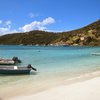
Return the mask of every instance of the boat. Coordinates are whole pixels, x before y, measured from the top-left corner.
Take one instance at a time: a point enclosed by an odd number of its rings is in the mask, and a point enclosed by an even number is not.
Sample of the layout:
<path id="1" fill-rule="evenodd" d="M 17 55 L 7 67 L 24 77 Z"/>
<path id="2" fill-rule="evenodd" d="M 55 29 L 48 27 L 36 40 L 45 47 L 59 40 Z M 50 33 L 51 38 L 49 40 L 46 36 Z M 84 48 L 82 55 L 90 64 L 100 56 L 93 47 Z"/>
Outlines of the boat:
<path id="1" fill-rule="evenodd" d="M 37 71 L 37 69 L 32 67 L 30 64 L 29 65 L 24 67 L 12 66 L 0 66 L 0 74 L 8 75 L 12 75 L 15 74 L 13 75 L 20 74 L 30 74 L 31 70 L 34 69 L 32 70 Z"/>
<path id="2" fill-rule="evenodd" d="M 18 59 L 19 58 L 14 56 L 12 59 L 4 58 L 0 58 L 0 65 L 13 65 L 17 63 L 21 63 L 21 61 L 22 60 Z"/>
<path id="3" fill-rule="evenodd" d="M 70 47 L 68 46 L 70 45 L 66 44 L 61 45 L 64 47 Z"/>
<path id="4" fill-rule="evenodd" d="M 100 56 L 100 53 L 92 53 L 92 55 L 99 56 Z"/>

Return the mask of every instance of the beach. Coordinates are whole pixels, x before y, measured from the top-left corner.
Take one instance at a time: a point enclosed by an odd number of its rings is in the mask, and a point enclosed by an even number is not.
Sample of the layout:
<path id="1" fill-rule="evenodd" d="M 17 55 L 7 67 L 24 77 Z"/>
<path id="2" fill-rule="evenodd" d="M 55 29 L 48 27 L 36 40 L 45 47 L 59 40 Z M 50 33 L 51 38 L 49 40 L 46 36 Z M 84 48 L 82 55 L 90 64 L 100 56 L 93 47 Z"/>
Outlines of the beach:
<path id="1" fill-rule="evenodd" d="M 84 81 L 82 81 L 72 84 L 68 85 L 64 85 L 53 88 L 45 91 L 41 92 L 31 95 L 25 96 L 25 95 L 17 97 L 15 97 L 8 100 L 100 100 L 100 77 L 97 77 L 95 78 Z"/>
<path id="2" fill-rule="evenodd" d="M 14 54 L 22 60 L 22 62 L 20 66 L 25 66 L 30 63 L 33 67 L 37 68 L 37 72 L 31 71 L 32 72 L 28 75 L 0 75 L 0 100 L 100 100 L 100 91 L 99 93 L 100 87 L 100 56 L 91 55 L 91 53 L 95 51 L 96 52 L 100 51 L 100 47 L 51 47 L 47 47 L 37 46 L 39 47 L 33 46 L 1 46 L 0 55 L 5 58 L 9 58 Z M 37 51 L 39 50 L 40 52 Z M 6 56 L 5 54 L 6 51 Z"/>
<path id="3" fill-rule="evenodd" d="M 70 78 L 69 80 L 66 80 L 62 82 L 62 84 L 56 86 L 56 85 L 52 87 L 46 88 L 41 88 L 41 90 L 37 91 L 37 92 L 33 90 L 35 89 L 37 88 L 32 88 L 32 86 L 30 86 L 26 88 L 25 87 L 27 86 L 24 82 L 23 87 L 21 84 L 20 87 L 16 86 L 14 86 L 7 88 L 3 89 L 3 94 L 1 91 L 0 93 L 2 93 L 1 98 L 0 96 L 0 100 L 100 100 L 100 71 L 94 71 L 96 72 L 89 73 L 83 74 L 85 75 L 80 75 L 77 77 Z M 46 85 L 45 83 L 44 86 Z"/>
<path id="4" fill-rule="evenodd" d="M 100 12 L 99 14 L 100 8 L 100 0 L 41 0 L 0 0 L 0 100 L 100 100 Z"/>

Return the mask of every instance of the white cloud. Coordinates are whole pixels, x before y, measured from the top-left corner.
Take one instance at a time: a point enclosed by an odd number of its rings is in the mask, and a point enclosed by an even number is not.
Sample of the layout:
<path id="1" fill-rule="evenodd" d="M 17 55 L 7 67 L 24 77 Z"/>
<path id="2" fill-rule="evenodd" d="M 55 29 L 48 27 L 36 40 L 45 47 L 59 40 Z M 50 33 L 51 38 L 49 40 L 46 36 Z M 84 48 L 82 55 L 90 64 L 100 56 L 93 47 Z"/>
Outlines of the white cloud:
<path id="1" fill-rule="evenodd" d="M 9 33 L 13 33 L 18 32 L 14 29 L 12 30 L 8 27 L 0 27 L 0 35 L 8 34 Z"/>
<path id="2" fill-rule="evenodd" d="M 10 20 L 6 21 L 4 21 L 0 20 L 1 25 L 0 30 L 0 35 L 8 34 L 9 33 L 14 33 L 18 31 L 15 29 L 11 29 L 11 26 L 12 22 Z"/>
<path id="3" fill-rule="evenodd" d="M 13 23 L 9 20 L 5 22 L 5 25 L 11 25 Z"/>
<path id="4" fill-rule="evenodd" d="M 40 15 L 36 13 L 29 13 L 29 17 L 31 18 L 38 17 Z"/>
<path id="5" fill-rule="evenodd" d="M 7 27 L 11 28 L 11 26 L 12 22 L 9 20 L 7 21 L 5 21 L 5 27 Z"/>
<path id="6" fill-rule="evenodd" d="M 0 24 L 2 24 L 2 20 L 0 20 Z"/>
<path id="7" fill-rule="evenodd" d="M 49 17 L 47 18 L 42 21 L 34 21 L 29 24 L 24 25 L 23 27 L 19 28 L 21 31 L 25 32 L 33 30 L 43 30 L 47 29 L 46 26 L 47 25 L 55 23 L 55 19 L 51 17 Z"/>
<path id="8" fill-rule="evenodd" d="M 55 19 L 51 17 L 47 17 L 49 18 L 45 18 L 44 20 L 40 21 L 34 21 L 28 24 L 24 25 L 25 26 L 18 28 L 20 29 L 13 29 L 12 26 L 12 24 L 13 26 L 12 21 L 9 20 L 5 21 L 0 20 L 0 35 L 2 35 L 10 33 L 23 32 L 25 32 L 33 30 L 48 30 L 47 25 L 55 23 Z"/>
<path id="9" fill-rule="evenodd" d="M 51 24 L 55 22 L 55 19 L 51 18 L 53 17 L 49 17 L 47 18 L 42 21 L 42 25 L 44 25 Z"/>

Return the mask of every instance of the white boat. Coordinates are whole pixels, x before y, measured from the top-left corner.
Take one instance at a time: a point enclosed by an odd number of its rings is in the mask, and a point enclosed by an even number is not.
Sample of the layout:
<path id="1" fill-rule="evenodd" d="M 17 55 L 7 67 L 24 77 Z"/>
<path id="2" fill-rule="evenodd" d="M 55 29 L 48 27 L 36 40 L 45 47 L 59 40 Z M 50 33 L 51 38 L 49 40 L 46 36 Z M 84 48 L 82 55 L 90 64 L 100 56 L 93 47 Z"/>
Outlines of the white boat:
<path id="1" fill-rule="evenodd" d="M 0 65 L 13 65 L 17 63 L 21 63 L 21 60 L 18 59 L 18 57 L 13 57 L 12 59 L 6 58 L 0 58 Z"/>
<path id="2" fill-rule="evenodd" d="M 100 56 L 100 53 L 92 53 L 92 55 Z"/>

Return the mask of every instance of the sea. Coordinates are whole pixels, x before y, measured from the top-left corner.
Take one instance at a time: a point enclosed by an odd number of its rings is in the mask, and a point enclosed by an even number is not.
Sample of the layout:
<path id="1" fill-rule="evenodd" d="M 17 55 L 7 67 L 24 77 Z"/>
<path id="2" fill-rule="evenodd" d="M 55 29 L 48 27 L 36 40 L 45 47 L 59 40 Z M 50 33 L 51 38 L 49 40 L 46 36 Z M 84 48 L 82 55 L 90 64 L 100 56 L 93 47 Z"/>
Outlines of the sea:
<path id="1" fill-rule="evenodd" d="M 18 66 L 22 66 L 20 67 L 26 66 L 29 64 L 30 64 L 37 69 L 37 72 L 34 72 L 33 69 L 29 75 L 0 75 L 0 88 L 4 89 L 3 88 L 12 86 L 23 86 L 23 88 L 30 86 L 32 87 L 34 91 L 40 91 L 49 87 L 52 87 L 61 84 L 65 81 L 79 76 L 83 74 L 83 75 L 90 72 L 99 71 L 100 69 L 100 55 L 93 55 L 93 53 L 100 53 L 100 47 L 81 46 L 65 46 L 67 47 L 61 46 L 33 46 L 29 45 L 25 46 L 21 45 L 0 45 L 0 58 L 11 58 L 14 56 L 19 57 L 17 58 L 21 59 L 22 63 L 17 65 Z"/>

